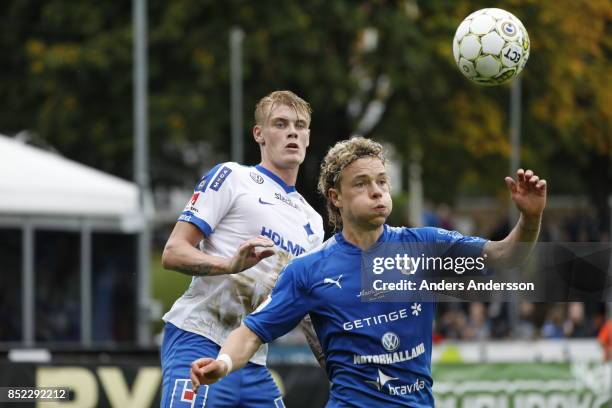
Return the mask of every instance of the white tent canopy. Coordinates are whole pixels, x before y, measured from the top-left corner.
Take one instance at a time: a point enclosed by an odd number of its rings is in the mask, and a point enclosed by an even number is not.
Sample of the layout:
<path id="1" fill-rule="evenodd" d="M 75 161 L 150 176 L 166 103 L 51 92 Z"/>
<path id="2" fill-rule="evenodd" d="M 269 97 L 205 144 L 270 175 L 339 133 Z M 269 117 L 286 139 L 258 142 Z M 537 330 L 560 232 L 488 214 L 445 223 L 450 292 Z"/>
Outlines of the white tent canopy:
<path id="1" fill-rule="evenodd" d="M 80 317 L 81 343 L 86 346 L 92 343 L 92 264 L 95 251 L 93 236 L 99 233 L 138 234 L 139 240 L 146 226 L 146 220 L 152 218 L 153 208 L 150 198 L 145 201 L 145 211 L 140 210 L 139 189 L 135 184 L 49 152 L 24 144 L 17 140 L 0 135 L 0 228 L 21 229 L 22 295 L 22 342 L 30 347 L 36 343 L 35 333 L 36 321 L 35 301 L 36 297 L 36 235 L 40 229 L 67 231 L 79 234 L 80 294 L 81 304 Z M 143 268 L 144 263 L 139 257 L 138 262 L 138 282 L 144 281 L 142 276 L 149 272 Z M 140 304 L 148 305 L 148 293 L 138 294 Z M 145 319 L 139 319 L 139 326 L 149 322 Z"/>
<path id="2" fill-rule="evenodd" d="M 16 140 L 0 135 L 0 215 L 14 215 L 108 217 L 124 218 L 138 214 L 138 188 L 135 184 L 60 156 L 22 143 Z"/>

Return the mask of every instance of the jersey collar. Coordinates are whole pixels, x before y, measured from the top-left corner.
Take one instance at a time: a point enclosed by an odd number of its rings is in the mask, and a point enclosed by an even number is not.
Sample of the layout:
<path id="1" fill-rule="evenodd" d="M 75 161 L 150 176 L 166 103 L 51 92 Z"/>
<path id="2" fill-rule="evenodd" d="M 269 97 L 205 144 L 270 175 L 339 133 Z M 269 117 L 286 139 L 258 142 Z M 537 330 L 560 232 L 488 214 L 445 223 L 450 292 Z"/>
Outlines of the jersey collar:
<path id="1" fill-rule="evenodd" d="M 357 252 L 361 253 L 362 251 L 360 248 L 349 242 L 345 239 L 341 230 L 334 235 L 335 240 L 341 247 L 348 250 L 352 252 Z M 367 251 L 370 251 L 376 247 L 381 243 L 388 241 L 389 236 L 390 232 L 387 224 L 384 224 L 382 233 L 378 239 L 376 244 L 372 245 Z"/>
<path id="2" fill-rule="evenodd" d="M 286 193 L 296 192 L 295 186 L 289 186 L 278 176 L 271 171 L 260 165 L 256 165 L 255 167 L 256 169 L 270 178 L 282 187 Z"/>

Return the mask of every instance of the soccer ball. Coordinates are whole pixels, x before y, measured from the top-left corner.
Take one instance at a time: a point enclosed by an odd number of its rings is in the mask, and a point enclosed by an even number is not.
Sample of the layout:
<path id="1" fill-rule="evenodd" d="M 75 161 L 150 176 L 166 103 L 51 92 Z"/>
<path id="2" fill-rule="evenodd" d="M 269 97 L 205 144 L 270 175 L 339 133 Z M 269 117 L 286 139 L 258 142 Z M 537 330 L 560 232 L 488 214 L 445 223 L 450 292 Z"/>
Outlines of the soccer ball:
<path id="1" fill-rule="evenodd" d="M 502 84 L 517 76 L 523 69 L 529 56 L 530 44 L 527 32 L 520 20 L 510 13 L 504 10 L 496 8 L 487 8 L 476 11 L 464 19 L 457 29 L 453 41 L 453 52 L 456 63 L 462 73 L 470 80 L 480 85 L 491 86 Z"/>

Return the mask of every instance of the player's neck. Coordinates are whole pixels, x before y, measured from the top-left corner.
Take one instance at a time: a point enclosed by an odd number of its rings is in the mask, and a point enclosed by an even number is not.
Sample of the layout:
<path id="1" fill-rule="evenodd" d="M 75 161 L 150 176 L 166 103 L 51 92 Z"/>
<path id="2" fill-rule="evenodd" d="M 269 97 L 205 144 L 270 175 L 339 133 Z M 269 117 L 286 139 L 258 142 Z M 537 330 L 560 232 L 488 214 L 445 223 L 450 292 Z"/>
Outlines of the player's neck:
<path id="1" fill-rule="evenodd" d="M 270 171 L 282 179 L 285 184 L 289 186 L 295 186 L 299 169 L 299 165 L 294 168 L 280 168 L 276 166 L 269 161 L 265 160 L 261 160 L 263 161 L 259 165 Z"/>
<path id="2" fill-rule="evenodd" d="M 349 224 L 343 225 L 342 234 L 345 240 L 363 250 L 366 250 L 376 243 L 384 230 L 384 226 L 382 225 L 373 229 L 367 229 L 361 228 L 357 226 Z"/>

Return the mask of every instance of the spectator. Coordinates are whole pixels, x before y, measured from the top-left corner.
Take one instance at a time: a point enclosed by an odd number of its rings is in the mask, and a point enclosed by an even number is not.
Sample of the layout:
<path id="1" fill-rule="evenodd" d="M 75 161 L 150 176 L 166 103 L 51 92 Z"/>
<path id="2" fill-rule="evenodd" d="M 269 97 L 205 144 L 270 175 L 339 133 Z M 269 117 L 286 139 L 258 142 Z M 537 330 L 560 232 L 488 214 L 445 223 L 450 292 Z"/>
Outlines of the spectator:
<path id="1" fill-rule="evenodd" d="M 465 313 L 461 310 L 457 304 L 448 304 L 449 308 L 446 312 L 443 313 L 437 322 L 439 331 L 440 337 L 444 339 L 460 339 L 466 327 L 466 318 Z"/>
<path id="2" fill-rule="evenodd" d="M 463 339 L 470 340 L 487 340 L 490 336 L 490 325 L 487 319 L 487 310 L 485 304 L 478 302 L 472 302 L 469 307 L 469 316 L 466 327 L 463 332 Z"/>
<path id="3" fill-rule="evenodd" d="M 576 338 L 585 337 L 594 337 L 597 333 L 592 321 L 588 321 L 585 319 L 584 304 L 579 302 L 571 302 L 568 306 L 568 317 L 564 325 L 564 330 L 566 337 Z"/>
<path id="4" fill-rule="evenodd" d="M 564 332 L 563 328 L 564 318 L 564 312 L 562 306 L 557 304 L 548 310 L 547 317 L 542 328 L 541 333 L 542 337 L 546 339 L 560 339 L 564 338 Z"/>
<path id="5" fill-rule="evenodd" d="M 442 204 L 438 206 L 439 226 L 442 228 L 449 230 L 454 230 L 455 228 L 454 222 L 453 220 L 451 208 L 446 204 Z"/>
<path id="6" fill-rule="evenodd" d="M 519 306 L 519 319 L 517 324 L 515 328 L 515 337 L 524 340 L 531 340 L 537 338 L 537 332 L 536 327 L 534 321 L 534 312 L 535 308 L 533 303 L 522 301 Z"/>

